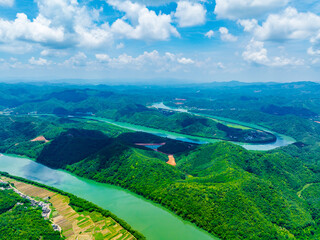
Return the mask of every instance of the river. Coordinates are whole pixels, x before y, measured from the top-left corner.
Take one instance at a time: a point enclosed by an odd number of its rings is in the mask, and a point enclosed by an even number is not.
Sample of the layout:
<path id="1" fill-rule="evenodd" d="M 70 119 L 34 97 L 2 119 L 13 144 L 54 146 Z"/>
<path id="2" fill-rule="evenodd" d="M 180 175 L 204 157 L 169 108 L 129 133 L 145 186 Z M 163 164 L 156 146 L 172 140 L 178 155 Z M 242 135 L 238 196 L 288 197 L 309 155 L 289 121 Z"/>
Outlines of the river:
<path id="1" fill-rule="evenodd" d="M 119 127 L 129 129 L 129 130 L 145 132 L 159 136 L 182 141 L 187 142 L 200 144 L 213 143 L 220 141 L 219 139 L 215 139 L 202 137 L 197 137 L 158 129 L 143 126 L 129 123 L 115 121 L 110 119 L 95 117 L 89 116 L 91 117 L 84 117 L 84 118 L 108 123 Z M 241 126 L 255 128 L 264 131 L 269 132 L 275 135 L 277 140 L 275 142 L 262 144 L 253 144 L 237 142 L 229 141 L 235 144 L 240 145 L 248 150 L 254 150 L 265 151 L 274 149 L 280 147 L 286 146 L 295 142 L 293 138 L 280 134 L 252 124 L 248 124 L 237 121 L 230 119 L 214 117 L 223 121 L 228 121 L 229 123 L 233 123 Z M 186 110 L 178 110 L 181 112 L 186 112 Z M 169 109 L 177 111 L 168 107 L 165 109 Z"/>
<path id="2" fill-rule="evenodd" d="M 172 111 L 188 113 L 194 115 L 213 118 L 233 124 L 239 125 L 240 126 L 252 128 L 271 133 L 276 136 L 277 140 L 275 142 L 263 144 L 252 144 L 237 142 L 232 142 L 234 143 L 242 146 L 248 150 L 256 150 L 265 151 L 274 149 L 280 147 L 286 146 L 296 142 L 292 137 L 286 136 L 282 134 L 274 132 L 260 126 L 254 124 L 246 123 L 231 119 L 221 117 L 205 115 L 205 114 L 192 113 L 186 109 L 180 108 L 174 108 L 167 106 L 162 102 L 158 103 L 155 103 L 150 106 L 159 109 L 161 109 L 172 110 Z M 211 143 L 210 139 L 207 138 L 206 141 L 203 137 L 203 140 L 207 143 Z"/>
<path id="3" fill-rule="evenodd" d="M 13 175 L 36 181 L 62 190 L 73 194 L 94 203 L 103 208 L 109 210 L 124 220 L 134 228 L 151 240 L 216 240 L 218 239 L 194 225 L 183 220 L 179 217 L 159 205 L 121 188 L 107 184 L 98 183 L 84 178 L 78 177 L 64 171 L 52 169 L 31 160 L 14 156 L 2 155 L 0 158 L 0 171 L 8 172 Z"/>
<path id="4" fill-rule="evenodd" d="M 101 207 L 109 210 L 124 220 L 134 228 L 151 240 L 193 240 L 197 239 L 206 240 L 218 239 L 190 223 L 183 220 L 161 206 L 119 187 L 99 183 L 86 179 L 78 177 L 64 171 L 52 169 L 28 159 L 24 158 L 2 155 L 0 158 L 0 171 L 4 171 L 14 175 L 22 177 L 42 183 L 71 193 L 94 203 Z M 187 142 L 191 142 L 200 144 L 216 142 L 220 140 L 192 136 L 126 123 L 118 122 L 108 119 L 93 117 L 86 117 L 89 119 L 107 122 L 117 126 L 136 131 L 140 131 Z M 244 123 L 230 119 L 220 118 L 220 120 L 244 126 L 251 127 L 272 133 L 277 137 L 277 141 L 273 143 L 263 144 L 252 144 L 233 142 L 244 147 L 249 150 L 270 150 L 279 147 L 288 145 L 294 142 L 295 140 L 287 136 L 276 133 L 255 125 Z M 153 107 L 164 108 L 184 112 L 189 112 L 183 109 L 173 109 L 161 104 Z"/>

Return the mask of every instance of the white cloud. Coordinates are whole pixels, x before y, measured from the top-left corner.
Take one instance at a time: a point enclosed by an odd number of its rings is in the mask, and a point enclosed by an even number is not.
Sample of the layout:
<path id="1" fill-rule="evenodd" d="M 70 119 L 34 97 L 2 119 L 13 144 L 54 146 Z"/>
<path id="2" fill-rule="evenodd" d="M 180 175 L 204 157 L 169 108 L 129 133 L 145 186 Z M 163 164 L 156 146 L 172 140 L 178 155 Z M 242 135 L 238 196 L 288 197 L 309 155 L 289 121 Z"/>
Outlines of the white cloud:
<path id="1" fill-rule="evenodd" d="M 87 65 L 87 58 L 86 54 L 82 53 L 84 52 L 80 52 L 78 53 L 64 62 L 65 65 L 78 66 L 83 66 Z"/>
<path id="2" fill-rule="evenodd" d="M 33 57 L 29 59 L 29 63 L 33 65 L 44 66 L 44 65 L 48 65 L 50 64 L 46 59 L 40 58 L 38 60 Z"/>
<path id="3" fill-rule="evenodd" d="M 206 10 L 201 3 L 194 3 L 186 1 L 179 1 L 177 7 L 176 11 L 174 16 L 177 18 L 179 26 L 182 27 L 190 27 L 192 26 L 204 24 L 206 19 Z"/>
<path id="4" fill-rule="evenodd" d="M 210 30 L 204 35 L 210 39 L 214 36 L 214 31 L 212 30 Z"/>
<path id="5" fill-rule="evenodd" d="M 319 55 L 320 55 L 320 29 L 319 31 L 315 36 L 310 39 L 310 44 L 311 42 L 312 46 L 308 48 L 307 53 L 312 56 Z"/>
<path id="6" fill-rule="evenodd" d="M 67 53 L 64 51 L 53 49 L 45 49 L 40 52 L 41 56 L 50 57 L 61 57 L 66 55 Z"/>
<path id="7" fill-rule="evenodd" d="M 14 0 L 0 0 L 0 6 L 12 7 L 14 4 Z"/>
<path id="8" fill-rule="evenodd" d="M 312 56 L 320 55 L 320 49 L 317 49 L 313 47 L 309 47 L 307 51 L 308 54 Z"/>
<path id="9" fill-rule="evenodd" d="M 242 20 L 238 20 L 238 24 L 240 24 L 244 29 L 244 31 L 249 32 L 253 31 L 257 26 L 258 28 L 258 21 L 255 19 L 246 19 Z"/>
<path id="10" fill-rule="evenodd" d="M 255 38 L 263 41 L 267 40 L 276 41 L 280 41 L 296 39 L 310 39 L 316 33 L 320 30 L 320 16 L 310 12 L 304 13 L 299 13 L 295 8 L 289 7 L 279 14 L 273 14 L 269 15 L 265 22 L 263 22 L 261 26 L 257 24 L 257 22 L 253 20 L 249 21 L 238 21 L 244 27 L 246 31 L 252 32 Z"/>
<path id="11" fill-rule="evenodd" d="M 224 27 L 220 27 L 219 29 L 220 35 L 222 41 L 234 42 L 237 41 L 238 38 L 237 37 L 232 35 L 233 34 L 230 34 L 228 29 Z"/>
<path id="12" fill-rule="evenodd" d="M 246 50 L 242 55 L 244 59 L 246 61 L 255 63 L 265 65 L 269 62 L 269 60 L 267 56 L 267 49 L 264 48 L 264 44 L 263 42 L 251 40 L 249 44 L 247 45 Z"/>
<path id="13" fill-rule="evenodd" d="M 216 64 L 216 65 L 218 69 L 226 69 L 226 68 L 223 63 L 219 62 Z"/>
<path id="14" fill-rule="evenodd" d="M 286 6 L 289 0 L 216 0 L 216 6 L 214 12 L 218 18 L 223 18 L 235 20 L 240 19 L 249 18 L 253 18 L 261 16 L 269 12 L 280 8 Z"/>
<path id="15" fill-rule="evenodd" d="M 79 26 L 88 27 L 92 25 L 95 14 L 96 16 L 96 11 L 91 12 L 84 6 L 80 6 L 77 0 L 36 0 L 39 9 L 39 13 L 47 18 L 52 20 L 53 23 L 57 26 L 63 26 L 68 31 L 72 33 L 74 26 Z"/>
<path id="16" fill-rule="evenodd" d="M 104 47 L 113 44 L 113 34 L 108 24 L 109 23 L 97 23 L 101 9 L 96 9 L 90 10 L 87 6 L 82 6 L 75 0 L 36 0 L 39 11 L 38 15 L 35 19 L 29 20 L 26 14 L 22 13 L 18 13 L 16 19 L 12 21 L 6 20 L 0 18 L 0 42 L 11 43 L 15 41 L 26 41 L 32 43 L 37 43 L 54 48 L 81 47 L 92 48 Z"/>
<path id="17" fill-rule="evenodd" d="M 125 17 L 121 19 L 117 19 L 111 26 L 111 31 L 121 37 L 125 37 L 131 39 L 154 40 L 165 40 L 169 39 L 172 35 L 177 37 L 180 36 L 178 32 L 175 27 L 171 25 L 172 19 L 170 15 L 160 13 L 157 15 L 154 11 L 150 10 L 146 6 L 137 3 L 133 3 L 129 1 L 108 0 L 107 3 L 120 11 L 125 12 Z"/>
<path id="18" fill-rule="evenodd" d="M 126 66 L 130 66 L 130 67 L 138 69 L 143 68 L 146 66 L 153 65 L 157 65 L 163 60 L 158 51 L 155 50 L 151 52 L 145 52 L 137 57 L 133 57 L 129 55 L 125 54 L 123 54 L 117 57 L 118 58 L 113 58 L 109 60 L 109 66 L 116 68 L 122 68 Z"/>
<path id="19" fill-rule="evenodd" d="M 36 42 L 49 44 L 55 42 L 62 42 L 64 39 L 64 29 L 61 27 L 55 28 L 51 26 L 51 21 L 40 15 L 31 22 L 24 13 L 18 13 L 17 17 L 14 21 L 10 21 L 2 19 L 0 19 L 0 42 L 11 42 L 15 40 L 24 40 Z"/>
<path id="20" fill-rule="evenodd" d="M 255 63 L 255 64 L 268 66 L 275 67 L 280 67 L 290 65 L 302 65 L 304 64 L 303 60 L 291 58 L 281 57 L 277 56 L 272 58 L 269 58 L 267 49 L 264 47 L 264 43 L 260 41 L 256 41 L 252 39 L 246 48 L 242 55 L 243 59 L 251 63 Z"/>
<path id="21" fill-rule="evenodd" d="M 194 62 L 192 59 L 188 58 L 184 58 L 183 56 L 182 58 L 178 58 L 177 61 L 182 64 L 193 64 Z"/>
<path id="22" fill-rule="evenodd" d="M 124 44 L 122 43 L 120 43 L 116 45 L 116 49 L 120 49 L 124 48 Z"/>
<path id="23" fill-rule="evenodd" d="M 164 53 L 166 54 L 161 55 L 158 51 L 155 50 L 151 52 L 146 52 L 136 57 L 131 56 L 127 54 L 122 54 L 117 57 L 112 58 L 108 55 L 103 53 L 96 54 L 96 59 L 101 63 L 110 68 L 119 69 L 133 69 L 143 71 L 147 71 L 150 69 L 154 69 L 158 72 L 167 71 L 175 71 L 178 69 L 182 68 L 187 65 L 188 65 L 197 63 L 190 58 L 186 58 L 169 52 Z"/>
<path id="24" fill-rule="evenodd" d="M 102 62 L 109 62 L 111 59 L 109 55 L 105 54 L 96 54 L 95 56 L 97 60 L 98 60 Z"/>
<path id="25" fill-rule="evenodd" d="M 66 44 L 76 45 L 80 47 L 93 48 L 105 47 L 105 45 L 111 45 L 113 42 L 113 35 L 110 28 L 108 23 L 96 24 L 97 21 L 99 21 L 101 9 L 97 9 L 89 10 L 87 6 L 82 6 L 75 0 L 37 0 L 39 12 L 47 18 L 52 19 L 52 23 L 57 26 L 62 26 L 66 30 L 68 34 L 68 38 L 66 40 Z"/>
<path id="26" fill-rule="evenodd" d="M 80 39 L 79 44 L 80 47 L 94 48 L 101 47 L 101 46 L 105 47 L 106 44 L 110 45 L 113 41 L 113 35 L 108 24 L 104 24 L 98 27 L 94 26 L 90 28 L 85 28 L 82 26 L 77 26 L 75 27 L 75 31 L 78 35 L 79 39 Z"/>

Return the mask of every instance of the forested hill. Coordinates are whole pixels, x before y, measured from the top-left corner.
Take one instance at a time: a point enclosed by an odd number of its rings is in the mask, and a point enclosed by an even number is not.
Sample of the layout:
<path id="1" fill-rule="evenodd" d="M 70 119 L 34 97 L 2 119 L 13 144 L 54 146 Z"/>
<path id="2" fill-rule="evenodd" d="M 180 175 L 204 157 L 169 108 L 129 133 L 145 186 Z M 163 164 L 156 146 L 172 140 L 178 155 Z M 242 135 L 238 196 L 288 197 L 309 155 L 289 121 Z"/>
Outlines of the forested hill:
<path id="1" fill-rule="evenodd" d="M 167 156 L 163 154 L 144 148 L 138 148 L 130 143 L 130 137 L 125 138 L 127 142 L 120 137 L 108 137 L 99 132 L 90 130 L 71 129 L 58 135 L 43 147 L 37 160 L 52 167 L 61 167 L 78 175 L 92 179 L 99 182 L 109 183 L 121 186 L 161 204 L 186 219 L 194 223 L 222 239 L 319 239 L 319 206 L 313 204 L 316 198 L 317 191 L 312 188 L 305 188 L 310 184 L 319 182 L 319 176 L 304 165 L 301 160 L 284 153 L 274 153 L 250 152 L 239 146 L 223 142 L 209 145 L 195 146 L 184 153 L 176 154 L 177 167 L 166 164 Z"/>
<path id="2" fill-rule="evenodd" d="M 21 197 L 16 193 L 12 190 L 0 190 L 0 239 L 20 240 L 23 239 L 47 239 L 54 240 L 65 239 L 60 236 L 60 231 L 54 231 L 50 221 L 43 218 L 42 213 L 42 209 L 37 206 L 33 206 L 29 201 Z M 0 187 L 5 187 L 3 183 L 0 183 Z"/>
<path id="3" fill-rule="evenodd" d="M 102 86 L 99 88 L 92 86 L 54 86 L 50 85 L 42 86 L 29 85 L 25 84 L 12 85 L 0 84 L 0 93 L 4 93 L 0 99 L 0 111 L 6 114 L 16 115 L 39 114 L 52 114 L 63 117 L 70 116 L 96 116 L 133 124 L 165 130 L 195 136 L 236 141 L 240 142 L 259 143 L 275 142 L 276 138 L 273 134 L 262 131 L 257 131 L 256 129 L 236 128 L 232 126 L 227 126 L 211 118 L 203 117 L 180 112 L 166 111 L 148 107 L 154 99 L 155 102 L 162 98 L 162 94 L 157 93 L 151 98 L 147 90 L 144 94 L 139 95 L 131 93 L 129 88 L 123 91 L 121 87 L 114 87 Z"/>
<path id="4" fill-rule="evenodd" d="M 28 156 L 51 167 L 62 168 L 84 177 L 99 181 L 121 186 L 161 204 L 181 216 L 222 239 L 320 239 L 320 208 L 319 203 L 320 158 L 318 153 L 320 148 L 320 119 L 319 84 L 302 82 L 289 84 L 214 84 L 167 88 L 163 87 L 81 87 L 67 86 L 51 87 L 29 86 L 20 85 L 16 90 L 11 86 L 0 86 L 4 101 L 0 101 L 2 115 L 0 119 L 0 151 Z M 161 123 L 163 127 L 169 122 L 183 130 L 198 131 L 197 126 L 209 124 L 200 119 L 165 111 L 153 110 L 146 107 L 157 101 L 163 101 L 172 106 L 180 106 L 193 112 L 228 118 L 259 125 L 294 138 L 299 142 L 268 152 L 248 151 L 239 146 L 224 142 L 206 145 L 187 144 L 154 136 L 137 133 L 105 123 L 81 118 L 70 118 L 65 115 L 74 114 L 79 117 L 92 114 L 118 119 Z M 169 154 L 173 154 L 178 165 L 174 167 L 167 164 L 168 156 L 141 146 L 135 146 L 136 142 L 167 143 L 158 150 Z M 150 114 L 159 121 L 151 121 L 147 119 Z M 225 127 L 234 127 L 229 123 L 223 122 Z M 220 132 L 222 127 L 215 123 L 214 125 Z M 46 139 L 32 141 L 41 136 Z M 160 119 L 167 119 L 166 123 Z"/>
<path id="5" fill-rule="evenodd" d="M 78 175 L 98 181 L 119 185 L 164 205 L 184 218 L 193 222 L 210 232 L 224 239 L 304 239 L 319 236 L 316 214 L 319 209 L 307 204 L 315 198 L 316 192 L 311 192 L 310 196 L 300 196 L 296 195 L 306 184 L 318 181 L 317 175 L 307 168 L 300 160 L 293 158 L 286 154 L 252 153 L 232 144 L 224 143 L 202 146 L 187 154 L 179 156 L 177 168 L 167 165 L 163 156 L 158 153 L 146 150 L 133 148 L 120 144 L 114 143 L 78 162 L 66 167 L 66 169 Z"/>

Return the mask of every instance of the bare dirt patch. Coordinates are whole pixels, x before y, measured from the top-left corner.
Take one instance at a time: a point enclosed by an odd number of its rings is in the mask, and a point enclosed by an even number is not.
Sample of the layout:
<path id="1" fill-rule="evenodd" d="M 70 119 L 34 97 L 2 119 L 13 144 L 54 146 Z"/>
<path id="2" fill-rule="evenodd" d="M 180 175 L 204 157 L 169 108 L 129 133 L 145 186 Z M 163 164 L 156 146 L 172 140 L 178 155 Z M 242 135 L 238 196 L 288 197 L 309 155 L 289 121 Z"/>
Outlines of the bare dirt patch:
<path id="1" fill-rule="evenodd" d="M 48 142 L 50 141 L 48 140 L 43 136 L 39 136 L 36 138 L 29 141 L 34 142 L 35 142 L 39 141 L 47 143 Z"/>
<path id="2" fill-rule="evenodd" d="M 169 162 L 165 162 L 168 164 L 173 166 L 177 166 L 176 165 L 175 159 L 173 155 L 168 155 L 169 160 L 167 161 Z"/>

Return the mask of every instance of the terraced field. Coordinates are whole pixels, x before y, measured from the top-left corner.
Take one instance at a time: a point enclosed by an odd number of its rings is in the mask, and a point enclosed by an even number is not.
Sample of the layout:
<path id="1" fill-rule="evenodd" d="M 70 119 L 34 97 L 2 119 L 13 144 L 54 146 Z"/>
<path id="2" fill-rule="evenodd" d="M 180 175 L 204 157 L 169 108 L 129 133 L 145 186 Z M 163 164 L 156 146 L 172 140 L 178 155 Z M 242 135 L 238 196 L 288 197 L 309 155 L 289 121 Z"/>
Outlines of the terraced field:
<path id="1" fill-rule="evenodd" d="M 52 205 L 51 218 L 53 222 L 61 227 L 63 236 L 70 240 L 106 239 L 119 240 L 127 240 L 136 239 L 131 234 L 120 226 L 116 221 L 109 217 L 107 218 L 96 212 L 76 212 L 69 204 L 69 198 L 60 194 L 38 187 L 6 178 L 1 178 L 5 181 L 13 183 L 16 188 L 23 193 L 34 198 L 38 198 L 48 200 Z"/>

